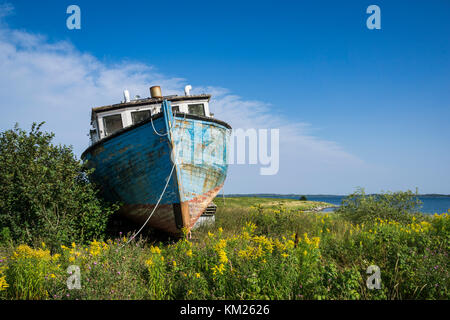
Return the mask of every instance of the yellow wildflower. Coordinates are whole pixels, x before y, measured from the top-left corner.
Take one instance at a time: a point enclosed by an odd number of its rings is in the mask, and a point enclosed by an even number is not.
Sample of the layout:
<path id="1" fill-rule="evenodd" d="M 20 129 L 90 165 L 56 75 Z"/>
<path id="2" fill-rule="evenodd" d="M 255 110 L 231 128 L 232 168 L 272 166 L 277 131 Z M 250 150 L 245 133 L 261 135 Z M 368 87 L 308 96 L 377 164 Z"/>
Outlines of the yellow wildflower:
<path id="1" fill-rule="evenodd" d="M 243 258 L 247 257 L 248 255 L 246 250 L 239 250 L 238 255 L 239 256 Z"/>
<path id="2" fill-rule="evenodd" d="M 150 249 L 151 253 L 161 254 L 161 251 L 159 247 L 155 247 L 153 245 Z"/>
<path id="3" fill-rule="evenodd" d="M 245 227 L 243 227 L 243 229 L 250 232 L 251 233 L 253 233 L 256 229 L 257 228 L 255 224 L 251 222 L 247 222 Z"/>
<path id="4" fill-rule="evenodd" d="M 221 239 L 223 240 L 221 240 L 216 244 L 214 248 L 218 251 L 223 249 L 225 248 L 227 244 L 227 240 Z"/>
<path id="5" fill-rule="evenodd" d="M 318 249 L 320 241 L 320 237 L 313 237 L 312 239 L 312 243 L 316 249 L 317 247 Z"/>
<path id="6" fill-rule="evenodd" d="M 27 245 L 19 245 L 13 253 L 13 256 L 10 258 L 14 260 L 25 258 L 36 258 L 44 260 L 49 261 L 53 258 L 52 257 L 49 250 L 37 249 L 33 249 L 31 248 Z"/>
<path id="7" fill-rule="evenodd" d="M 221 274 L 223 274 L 223 273 L 225 269 L 225 268 L 224 264 L 220 264 L 219 266 L 213 266 L 212 268 L 213 274 L 214 276 L 218 273 Z"/>
<path id="8" fill-rule="evenodd" d="M 219 261 L 222 263 L 227 263 L 228 261 L 227 255 L 225 251 L 224 250 L 220 250 L 219 253 Z"/>
<path id="9" fill-rule="evenodd" d="M 145 264 L 148 266 L 146 267 L 151 267 L 154 263 L 152 259 L 150 257 L 149 259 L 145 261 Z"/>
<path id="10" fill-rule="evenodd" d="M 6 281 L 6 276 L 2 276 L 1 278 L 0 276 L 0 291 L 2 291 L 9 287 L 9 286 Z"/>
<path id="11" fill-rule="evenodd" d="M 294 248 L 295 244 L 294 241 L 290 240 L 289 240 L 287 241 L 286 242 L 286 248 L 289 249 L 290 249 Z"/>
<path id="12" fill-rule="evenodd" d="M 250 234 L 246 231 L 245 230 L 242 234 L 242 238 L 246 240 L 249 240 L 250 238 Z"/>

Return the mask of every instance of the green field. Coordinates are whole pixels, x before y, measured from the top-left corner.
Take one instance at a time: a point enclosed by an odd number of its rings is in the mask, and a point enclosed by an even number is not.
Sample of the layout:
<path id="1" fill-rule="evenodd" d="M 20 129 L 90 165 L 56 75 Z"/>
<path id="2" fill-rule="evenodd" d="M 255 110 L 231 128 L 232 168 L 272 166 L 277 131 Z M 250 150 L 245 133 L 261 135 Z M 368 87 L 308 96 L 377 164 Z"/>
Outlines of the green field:
<path id="1" fill-rule="evenodd" d="M 334 205 L 325 202 L 307 201 L 303 201 L 290 199 L 270 198 L 246 197 L 216 197 L 214 202 L 218 207 L 235 208 L 250 208 L 259 205 L 265 208 L 269 208 L 273 209 L 281 205 L 292 210 L 311 211 L 317 210 L 330 207 L 334 207 Z"/>
<path id="2" fill-rule="evenodd" d="M 145 237 L 127 244 L 130 235 L 83 243 L 73 243 L 57 247 L 37 241 L 31 244 L 22 244 L 12 241 L 2 243 L 0 253 L 0 298 L 7 299 L 281 299 L 449 299 L 449 246 L 450 220 L 448 214 L 428 216 L 398 212 L 399 207 L 391 202 L 387 208 L 381 201 L 359 194 L 357 204 L 346 204 L 337 212 L 329 214 L 311 211 L 325 204 L 320 203 L 260 198 L 239 198 L 215 199 L 218 207 L 214 224 L 202 226 L 192 232 L 192 239 L 186 239 L 156 242 L 150 233 Z M 80 266 L 81 289 L 69 290 L 66 285 L 68 275 L 66 270 L 69 265 Z M 380 289 L 369 288 L 366 283 L 368 278 L 367 270 L 372 264 L 380 268 Z"/>

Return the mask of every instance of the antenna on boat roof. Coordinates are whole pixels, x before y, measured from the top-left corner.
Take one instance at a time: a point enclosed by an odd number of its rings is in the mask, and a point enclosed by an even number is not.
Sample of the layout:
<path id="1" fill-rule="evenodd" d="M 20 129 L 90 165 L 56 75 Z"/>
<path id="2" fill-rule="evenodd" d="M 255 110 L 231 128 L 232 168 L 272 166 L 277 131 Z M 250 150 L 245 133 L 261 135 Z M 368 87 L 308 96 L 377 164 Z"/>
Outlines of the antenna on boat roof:
<path id="1" fill-rule="evenodd" d="M 129 91 L 125 89 L 123 92 L 124 98 L 124 102 L 126 103 L 130 102 L 130 95 Z"/>
<path id="2" fill-rule="evenodd" d="M 186 85 L 184 89 L 185 95 L 185 96 L 189 96 L 190 95 L 190 91 L 192 88 L 192 86 L 190 85 Z"/>

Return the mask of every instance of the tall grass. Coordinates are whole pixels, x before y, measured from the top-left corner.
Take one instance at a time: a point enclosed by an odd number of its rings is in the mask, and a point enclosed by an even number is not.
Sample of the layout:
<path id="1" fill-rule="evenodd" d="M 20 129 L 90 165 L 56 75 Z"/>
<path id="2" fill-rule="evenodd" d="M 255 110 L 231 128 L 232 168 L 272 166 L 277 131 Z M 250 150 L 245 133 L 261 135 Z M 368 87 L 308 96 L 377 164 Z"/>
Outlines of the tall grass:
<path id="1" fill-rule="evenodd" d="M 282 206 L 266 207 L 256 205 L 251 207 L 218 208 L 215 225 L 199 227 L 190 241 L 184 239 L 167 243 L 151 243 L 141 240 L 126 244 L 127 239 L 123 237 L 102 242 L 93 241 L 88 245 L 73 244 L 50 253 L 43 247 L 16 247 L 1 258 L 0 277 L 8 287 L 0 288 L 0 297 L 7 299 L 449 299 L 449 249 L 450 219 L 447 213 L 430 217 L 413 217 L 404 221 L 376 217 L 357 224 L 339 214 L 308 213 Z M 66 270 L 69 265 L 78 265 L 81 270 L 81 290 L 69 290 L 66 285 L 68 275 Z M 381 290 L 367 288 L 367 268 L 371 265 L 378 265 L 381 271 Z"/>

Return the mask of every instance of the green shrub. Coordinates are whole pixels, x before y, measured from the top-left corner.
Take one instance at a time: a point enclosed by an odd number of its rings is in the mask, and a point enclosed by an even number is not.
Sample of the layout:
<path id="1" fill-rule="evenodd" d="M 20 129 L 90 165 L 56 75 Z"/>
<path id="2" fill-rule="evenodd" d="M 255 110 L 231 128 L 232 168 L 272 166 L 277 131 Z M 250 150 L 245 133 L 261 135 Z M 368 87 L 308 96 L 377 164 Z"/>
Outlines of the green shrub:
<path id="1" fill-rule="evenodd" d="M 12 240 L 11 234 L 9 228 L 5 227 L 3 227 L 0 231 L 0 243 L 4 243 L 8 242 Z"/>
<path id="2" fill-rule="evenodd" d="M 390 192 L 374 195 L 366 195 L 363 189 L 358 189 L 356 192 L 343 199 L 341 205 L 336 212 L 348 220 L 354 223 L 361 223 L 374 221 L 377 218 L 394 220 L 400 222 L 410 222 L 413 216 L 413 214 L 418 212 L 418 208 L 421 204 L 421 201 L 417 199 L 417 194 L 410 191 L 402 192 Z"/>
<path id="3" fill-rule="evenodd" d="M 94 187 L 88 180 L 90 172 L 83 168 L 82 163 L 76 159 L 70 147 L 51 144 L 55 134 L 40 131 L 42 124 L 33 123 L 29 133 L 21 130 L 16 123 L 15 128 L 0 133 L 0 226 L 8 229 L 11 237 L 17 242 L 32 244 L 44 240 L 53 247 L 74 241 L 84 242 L 94 238 L 100 238 L 106 226 L 108 217 L 116 207 L 104 204 L 96 196 L 96 191 Z M 2 238 L 6 233 L 2 232 Z"/>

